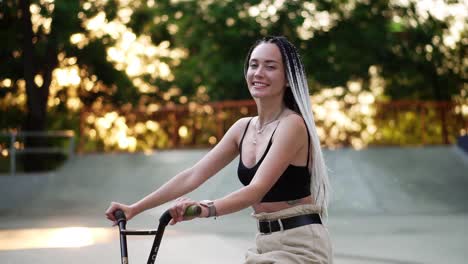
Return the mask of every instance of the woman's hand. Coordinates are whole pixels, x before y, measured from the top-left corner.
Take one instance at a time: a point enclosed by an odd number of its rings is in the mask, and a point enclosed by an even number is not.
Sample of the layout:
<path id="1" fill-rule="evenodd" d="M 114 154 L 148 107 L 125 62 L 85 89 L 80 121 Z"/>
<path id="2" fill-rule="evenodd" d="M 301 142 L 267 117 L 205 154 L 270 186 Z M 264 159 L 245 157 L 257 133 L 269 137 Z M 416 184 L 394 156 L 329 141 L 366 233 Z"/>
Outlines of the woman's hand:
<path id="1" fill-rule="evenodd" d="M 174 205 L 169 209 L 169 211 L 172 217 L 172 220 L 168 223 L 171 225 L 175 225 L 176 223 L 184 221 L 191 220 L 198 217 L 208 217 L 209 211 L 208 213 L 208 209 L 202 206 L 197 202 L 190 199 L 186 197 L 181 197 L 176 200 Z M 185 210 L 189 207 L 193 205 L 196 205 L 201 207 L 202 210 L 200 215 L 196 217 L 184 217 Z"/>
<path id="2" fill-rule="evenodd" d="M 121 210 L 123 211 L 125 215 L 127 220 L 129 220 L 133 218 L 136 214 L 133 207 L 127 205 L 114 202 L 113 201 L 105 213 L 106 217 L 106 218 L 113 222 L 114 226 L 115 225 L 117 224 L 116 220 L 114 216 L 114 212 L 120 209 Z"/>

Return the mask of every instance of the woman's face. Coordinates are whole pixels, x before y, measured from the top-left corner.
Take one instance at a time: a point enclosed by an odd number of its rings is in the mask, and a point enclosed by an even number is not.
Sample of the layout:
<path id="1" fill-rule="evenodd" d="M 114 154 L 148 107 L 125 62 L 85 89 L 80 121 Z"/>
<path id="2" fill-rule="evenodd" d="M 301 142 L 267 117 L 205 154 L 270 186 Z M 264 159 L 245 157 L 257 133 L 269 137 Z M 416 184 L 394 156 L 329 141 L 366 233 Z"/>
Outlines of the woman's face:
<path id="1" fill-rule="evenodd" d="M 279 49 L 276 44 L 270 43 L 263 43 L 259 45 L 252 51 L 246 76 L 247 85 L 253 98 L 266 98 L 274 96 L 283 96 L 286 84 L 285 72 L 281 54 Z"/>

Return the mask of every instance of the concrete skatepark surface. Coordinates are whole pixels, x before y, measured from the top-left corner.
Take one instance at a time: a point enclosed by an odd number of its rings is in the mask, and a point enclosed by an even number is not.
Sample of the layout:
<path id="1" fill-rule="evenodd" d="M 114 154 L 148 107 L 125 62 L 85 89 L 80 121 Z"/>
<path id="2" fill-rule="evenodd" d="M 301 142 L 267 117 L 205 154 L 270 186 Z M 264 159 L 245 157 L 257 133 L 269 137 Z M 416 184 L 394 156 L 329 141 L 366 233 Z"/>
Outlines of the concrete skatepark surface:
<path id="1" fill-rule="evenodd" d="M 468 256 L 468 155 L 455 146 L 439 147 L 398 148 L 371 148 L 359 151 L 350 149 L 328 150 L 324 151 L 333 188 L 333 197 L 327 225 L 334 245 L 335 263 L 341 264 L 360 263 L 465 263 Z M 150 155 L 138 154 L 97 154 L 77 156 L 55 172 L 32 175 L 0 176 L 0 264 L 19 263 L 120 263 L 119 243 L 116 228 L 111 226 L 104 217 L 104 212 L 110 201 L 133 202 L 152 191 L 181 170 L 193 164 L 205 154 L 208 150 L 174 150 L 157 152 Z M 215 219 L 200 219 L 167 227 L 156 263 L 174 264 L 179 263 L 242 263 L 244 252 L 253 245 L 256 225 L 250 216 L 251 208 L 237 213 Z M 188 196 L 194 199 L 217 199 L 241 187 L 236 175 L 237 159 L 226 168 Z M 145 263 L 153 239 L 148 237 L 131 237 L 128 242 L 129 246 L 130 263 Z M 168 204 L 140 214 L 127 224 L 129 229 L 152 229 L 157 227 L 157 220 Z M 62 232 L 68 237 L 87 235 L 87 240 L 67 247 L 65 242 L 57 238 L 53 241 L 54 235 Z"/>

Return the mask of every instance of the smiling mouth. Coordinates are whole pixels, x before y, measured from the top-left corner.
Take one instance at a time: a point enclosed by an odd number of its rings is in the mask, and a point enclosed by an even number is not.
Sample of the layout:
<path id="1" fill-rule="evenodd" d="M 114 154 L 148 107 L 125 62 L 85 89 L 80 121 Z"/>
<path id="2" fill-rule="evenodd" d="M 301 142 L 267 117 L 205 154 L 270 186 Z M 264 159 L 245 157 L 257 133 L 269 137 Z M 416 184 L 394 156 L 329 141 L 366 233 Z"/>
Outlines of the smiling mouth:
<path id="1" fill-rule="evenodd" d="M 268 86 L 268 84 L 257 82 L 252 82 L 252 86 L 256 88 L 263 88 Z"/>

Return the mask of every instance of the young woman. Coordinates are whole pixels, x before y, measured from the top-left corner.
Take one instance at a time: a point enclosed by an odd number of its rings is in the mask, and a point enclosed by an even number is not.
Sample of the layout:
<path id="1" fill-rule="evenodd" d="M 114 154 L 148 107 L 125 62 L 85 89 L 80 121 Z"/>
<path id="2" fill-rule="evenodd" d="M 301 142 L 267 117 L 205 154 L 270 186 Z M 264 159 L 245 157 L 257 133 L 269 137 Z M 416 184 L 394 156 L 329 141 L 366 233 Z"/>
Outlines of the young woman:
<path id="1" fill-rule="evenodd" d="M 295 47 L 283 37 L 267 37 L 256 42 L 249 51 L 245 63 L 244 72 L 248 88 L 257 105 L 258 116 L 240 119 L 230 128 L 222 139 L 211 151 L 192 167 L 182 171 L 157 190 L 132 205 L 126 205 L 113 202 L 106 212 L 107 218 L 114 222 L 113 212 L 118 209 L 123 210 L 128 219 L 146 210 L 176 199 L 175 205 L 169 210 L 173 218 L 171 225 L 184 220 L 183 213 L 188 206 L 198 204 L 203 208 L 200 217 L 209 217 L 220 216 L 236 212 L 250 206 L 254 209 L 253 217 L 258 221 L 258 231 L 255 248 L 249 249 L 246 255 L 245 263 L 332 263 L 332 248 L 327 229 L 322 225 L 322 219 L 327 213 L 329 182 L 311 109 L 308 86 L 303 65 Z M 232 161 L 239 155 L 238 176 L 244 187 L 222 198 L 211 201 L 193 201 L 182 196 L 194 190 Z"/>

